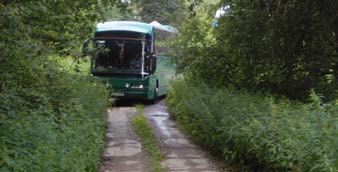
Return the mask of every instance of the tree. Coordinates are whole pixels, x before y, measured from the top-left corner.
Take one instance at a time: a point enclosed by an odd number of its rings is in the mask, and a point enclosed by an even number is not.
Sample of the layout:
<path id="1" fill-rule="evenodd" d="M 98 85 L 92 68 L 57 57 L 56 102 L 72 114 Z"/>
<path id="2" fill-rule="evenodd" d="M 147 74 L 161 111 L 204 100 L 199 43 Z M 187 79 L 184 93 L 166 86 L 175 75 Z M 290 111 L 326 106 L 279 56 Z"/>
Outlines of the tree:
<path id="1" fill-rule="evenodd" d="M 49 1 L 28 0 L 24 1 L 14 0 L 7 0 L 0 2 L 0 118 L 0 171 L 95 171 L 99 160 L 101 137 L 104 131 L 105 119 L 104 113 L 107 103 L 108 92 L 102 84 L 77 73 L 69 71 L 55 60 L 63 55 L 69 55 L 76 56 L 84 39 L 92 35 L 96 23 L 102 19 L 99 6 L 96 0 L 79 0 L 69 1 L 65 0 Z M 107 4 L 115 5 L 114 1 L 106 0 Z M 87 134 L 76 134 L 81 132 Z"/>
<path id="2" fill-rule="evenodd" d="M 135 0 L 137 1 L 132 1 L 133 6 L 134 5 L 135 9 L 143 22 L 147 22 L 147 23 L 151 22 L 155 20 L 161 23 L 166 24 L 177 26 L 179 25 L 180 21 L 182 21 L 185 15 L 185 11 L 184 8 L 185 6 L 184 1 L 180 0 Z"/>
<path id="3" fill-rule="evenodd" d="M 222 0 L 219 6 L 230 5 L 230 14 L 220 18 L 217 25 L 211 37 L 207 29 L 203 29 L 204 22 L 189 22 L 190 26 L 184 28 L 192 30 L 182 31 L 188 34 L 182 37 L 180 45 L 186 49 L 180 49 L 179 67 L 184 68 L 188 71 L 214 85 L 223 86 L 229 83 L 238 87 L 271 92 L 293 99 L 306 100 L 312 87 L 318 93 L 325 95 L 327 99 L 335 97 L 338 89 L 337 64 L 338 60 L 337 51 L 337 17 L 338 5 L 334 0 L 305 1 L 296 0 L 288 1 L 258 0 L 248 1 L 238 1 Z M 196 33 L 206 37 L 199 39 L 188 39 L 196 37 Z M 209 43 L 199 41 L 206 38 L 211 38 Z M 201 20 L 200 16 L 197 15 L 194 20 Z"/>
<path id="4" fill-rule="evenodd" d="M 237 81 L 239 85 L 249 88 L 254 88 L 264 90 L 270 90 L 276 93 L 281 94 L 293 99 L 306 99 L 311 88 L 315 88 L 317 92 L 330 96 L 334 90 L 338 86 L 336 80 L 333 76 L 337 63 L 337 50 L 335 22 L 337 15 L 337 5 L 334 5 L 334 1 L 314 1 L 308 2 L 296 0 L 290 1 L 274 1 L 267 0 L 263 1 L 240 1 L 236 2 L 222 1 L 225 3 L 230 3 L 232 8 L 232 14 L 221 19 L 220 26 L 216 31 L 219 38 L 219 45 L 224 45 L 227 61 L 233 66 L 237 76 L 240 76 Z"/>

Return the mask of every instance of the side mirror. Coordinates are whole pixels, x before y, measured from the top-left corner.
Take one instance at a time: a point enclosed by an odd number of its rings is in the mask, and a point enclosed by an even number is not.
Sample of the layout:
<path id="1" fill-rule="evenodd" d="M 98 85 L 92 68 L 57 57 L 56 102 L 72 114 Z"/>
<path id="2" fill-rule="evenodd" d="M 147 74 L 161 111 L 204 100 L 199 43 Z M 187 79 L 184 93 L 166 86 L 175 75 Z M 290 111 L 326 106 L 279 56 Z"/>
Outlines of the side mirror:
<path id="1" fill-rule="evenodd" d="M 82 53 L 81 57 L 83 58 L 88 55 L 88 48 L 89 44 L 92 39 L 86 39 L 83 44 L 82 49 Z"/>
<path id="2" fill-rule="evenodd" d="M 157 59 L 156 55 L 152 54 L 150 57 L 150 73 L 153 74 L 155 72 L 156 68 Z"/>

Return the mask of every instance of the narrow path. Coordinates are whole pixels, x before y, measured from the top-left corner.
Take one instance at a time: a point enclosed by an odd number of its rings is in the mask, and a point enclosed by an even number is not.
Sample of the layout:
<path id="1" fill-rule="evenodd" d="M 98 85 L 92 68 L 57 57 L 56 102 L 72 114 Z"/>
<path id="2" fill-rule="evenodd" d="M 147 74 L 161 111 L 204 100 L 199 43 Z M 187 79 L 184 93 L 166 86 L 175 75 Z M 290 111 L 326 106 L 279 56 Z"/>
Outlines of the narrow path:
<path id="1" fill-rule="evenodd" d="M 162 152 L 166 155 L 166 159 L 161 164 L 171 172 L 214 172 L 221 171 L 217 164 L 208 158 L 207 154 L 198 147 L 191 143 L 186 137 L 186 136 L 179 131 L 176 126 L 176 123 L 169 118 L 169 114 L 163 100 L 156 104 L 147 106 L 145 107 L 144 112 L 146 116 L 150 121 L 155 134 L 160 145 L 159 145 Z"/>
<path id="2" fill-rule="evenodd" d="M 149 171 L 149 159 L 146 153 L 142 150 L 142 146 L 140 142 L 136 133 L 134 132 L 130 123 L 130 118 L 136 114 L 136 108 L 132 107 L 119 107 L 108 110 L 109 114 L 108 118 L 109 126 L 107 130 L 105 144 L 106 142 L 106 149 L 103 154 L 100 166 L 98 168 L 98 172 L 145 172 Z"/>

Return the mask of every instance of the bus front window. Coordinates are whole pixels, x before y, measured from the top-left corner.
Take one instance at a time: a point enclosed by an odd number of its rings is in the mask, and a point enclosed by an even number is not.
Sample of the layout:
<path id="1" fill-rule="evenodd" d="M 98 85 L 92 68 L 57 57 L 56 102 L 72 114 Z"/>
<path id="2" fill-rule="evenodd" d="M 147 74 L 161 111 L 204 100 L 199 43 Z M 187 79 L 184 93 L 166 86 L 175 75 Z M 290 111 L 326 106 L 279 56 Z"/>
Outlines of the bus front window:
<path id="1" fill-rule="evenodd" d="M 93 59 L 92 73 L 128 73 L 137 74 L 147 70 L 146 63 L 146 57 L 142 58 L 142 53 L 143 48 L 142 41 L 132 41 L 110 40 L 96 40 L 95 45 L 95 51 Z M 147 54 L 146 51 L 147 48 L 145 48 L 145 54 Z M 143 71 L 142 69 L 143 66 Z"/>

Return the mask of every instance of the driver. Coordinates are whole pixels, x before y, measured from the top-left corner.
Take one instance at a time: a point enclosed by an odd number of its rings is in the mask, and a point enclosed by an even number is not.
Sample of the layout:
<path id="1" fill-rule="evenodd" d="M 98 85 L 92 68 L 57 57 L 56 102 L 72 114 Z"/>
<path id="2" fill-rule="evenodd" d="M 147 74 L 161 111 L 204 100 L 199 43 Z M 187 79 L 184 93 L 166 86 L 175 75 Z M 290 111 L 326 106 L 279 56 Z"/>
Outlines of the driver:
<path id="1" fill-rule="evenodd" d="M 136 55 L 131 59 L 130 68 L 133 69 L 141 69 L 142 64 L 142 60 L 140 54 L 136 53 L 138 54 L 134 54 Z"/>

